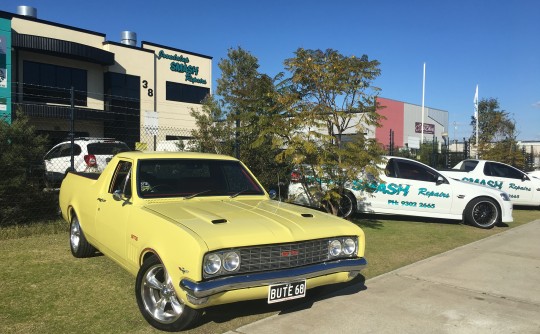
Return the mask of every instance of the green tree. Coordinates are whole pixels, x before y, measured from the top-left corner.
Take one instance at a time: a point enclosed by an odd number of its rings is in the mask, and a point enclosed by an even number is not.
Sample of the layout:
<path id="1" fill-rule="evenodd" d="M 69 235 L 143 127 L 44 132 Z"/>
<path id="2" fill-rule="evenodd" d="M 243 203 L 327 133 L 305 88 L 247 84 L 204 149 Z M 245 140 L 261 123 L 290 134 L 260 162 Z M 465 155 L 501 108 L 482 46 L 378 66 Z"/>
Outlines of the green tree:
<path id="1" fill-rule="evenodd" d="M 479 100 L 478 109 L 478 151 L 479 155 L 482 159 L 498 161 L 512 165 L 518 168 L 523 168 L 525 165 L 525 158 L 517 144 L 517 134 L 515 124 L 506 111 L 500 109 L 498 100 L 493 98 Z M 477 119 L 472 116 L 471 123 L 473 130 L 472 142 L 476 142 L 476 127 Z"/>
<path id="2" fill-rule="evenodd" d="M 288 170 L 283 164 L 276 162 L 275 157 L 280 150 L 272 146 L 272 135 L 263 128 L 271 125 L 267 120 L 268 116 L 275 111 L 275 91 L 274 79 L 258 71 L 259 66 L 257 58 L 242 48 L 229 49 L 227 58 L 220 61 L 218 65 L 223 75 L 217 80 L 216 95 L 207 97 L 203 104 L 202 111 L 193 110 L 192 114 L 196 120 L 197 128 L 193 133 L 194 138 L 201 151 L 220 153 L 239 157 L 252 171 L 267 188 L 277 183 L 278 177 L 283 180 Z"/>
<path id="3" fill-rule="evenodd" d="M 0 226 L 12 225 L 20 223 L 25 223 L 32 220 L 38 220 L 55 213 L 56 196 L 43 192 L 43 171 L 40 167 L 43 163 L 46 141 L 45 137 L 36 135 L 33 127 L 29 126 L 27 117 L 18 112 L 16 118 L 11 125 L 0 120 L 0 171 L 2 175 L 0 179 Z"/>
<path id="4" fill-rule="evenodd" d="M 346 182 L 356 179 L 362 171 L 374 175 L 378 175 L 375 165 L 381 159 L 382 147 L 367 134 L 379 126 L 380 116 L 376 111 L 378 107 L 376 100 L 380 88 L 372 86 L 373 80 L 380 75 L 379 61 L 371 60 L 365 55 L 359 58 L 354 56 L 345 56 L 334 50 L 308 50 L 300 48 L 295 53 L 295 57 L 285 60 L 285 69 L 291 73 L 291 77 L 283 80 L 277 88 L 278 96 L 276 110 L 271 116 L 273 128 L 266 130 L 272 132 L 274 147 L 283 148 L 277 159 L 290 159 L 301 168 L 306 168 L 316 181 L 313 193 L 329 213 L 337 214 Z"/>

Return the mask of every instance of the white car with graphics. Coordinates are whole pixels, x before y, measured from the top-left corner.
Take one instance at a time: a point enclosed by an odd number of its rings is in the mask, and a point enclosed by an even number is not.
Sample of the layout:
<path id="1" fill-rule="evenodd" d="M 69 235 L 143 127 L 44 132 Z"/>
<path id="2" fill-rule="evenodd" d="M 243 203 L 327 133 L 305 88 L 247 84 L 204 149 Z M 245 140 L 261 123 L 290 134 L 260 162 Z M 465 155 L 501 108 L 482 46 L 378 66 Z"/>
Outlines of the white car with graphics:
<path id="1" fill-rule="evenodd" d="M 500 222 L 509 223 L 513 221 L 512 212 L 512 204 L 506 192 L 479 185 L 465 182 L 446 177 L 433 168 L 419 162 L 409 159 L 389 156 L 385 158 L 386 164 L 380 166 L 384 172 L 379 177 L 380 181 L 376 181 L 374 177 L 361 177 L 345 185 L 346 190 L 342 197 L 341 206 L 341 215 L 346 217 L 355 212 L 364 213 L 401 215 L 459 220 L 481 228 L 491 228 Z M 288 194 L 288 200 L 293 203 L 306 206 L 320 207 L 320 203 L 316 201 L 317 195 L 311 193 L 310 183 L 321 181 L 300 174 L 297 170 L 291 176 Z M 330 182 L 324 184 L 325 189 L 329 187 Z"/>
<path id="2" fill-rule="evenodd" d="M 468 159 L 462 161 L 450 170 L 441 171 L 442 174 L 448 177 L 468 182 L 484 185 L 507 192 L 514 205 L 535 206 L 540 206 L 540 181 L 537 172 L 526 173 L 512 166 L 499 162 L 486 160 Z"/>

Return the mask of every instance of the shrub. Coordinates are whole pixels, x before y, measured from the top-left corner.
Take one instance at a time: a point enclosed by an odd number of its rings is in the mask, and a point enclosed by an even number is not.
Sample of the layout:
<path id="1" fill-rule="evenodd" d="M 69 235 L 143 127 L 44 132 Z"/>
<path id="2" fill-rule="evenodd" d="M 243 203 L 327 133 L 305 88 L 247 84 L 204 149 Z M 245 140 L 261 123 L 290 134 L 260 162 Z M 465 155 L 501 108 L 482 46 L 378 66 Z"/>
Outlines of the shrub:
<path id="1" fill-rule="evenodd" d="M 34 128 L 29 125 L 27 116 L 17 112 L 17 116 L 12 125 L 0 120 L 0 227 L 30 222 L 54 217 L 57 205 L 57 194 L 43 191 L 43 158 L 46 147 L 46 138 L 35 134 Z"/>

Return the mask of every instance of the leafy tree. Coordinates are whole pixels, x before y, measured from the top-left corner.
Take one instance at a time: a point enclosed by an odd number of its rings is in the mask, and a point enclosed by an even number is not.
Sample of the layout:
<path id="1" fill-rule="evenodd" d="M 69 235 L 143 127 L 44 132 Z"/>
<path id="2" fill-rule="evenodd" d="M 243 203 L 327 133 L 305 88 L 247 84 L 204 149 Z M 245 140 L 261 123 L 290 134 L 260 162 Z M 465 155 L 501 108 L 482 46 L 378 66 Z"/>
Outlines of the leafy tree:
<path id="1" fill-rule="evenodd" d="M 382 147 L 373 139 L 368 138 L 367 133 L 379 125 L 380 115 L 376 112 L 378 107 L 376 98 L 380 89 L 371 85 L 373 80 L 380 75 L 379 62 L 375 60 L 370 61 L 366 55 L 359 58 L 354 56 L 345 56 L 334 50 L 308 50 L 300 48 L 295 53 L 295 57 L 285 60 L 285 69 L 291 73 L 291 77 L 284 80 L 277 86 L 277 105 L 274 113 L 270 115 L 273 128 L 267 128 L 273 135 L 273 146 L 283 149 L 277 158 L 283 160 L 290 159 L 301 168 L 306 168 L 316 181 L 313 194 L 317 196 L 328 212 L 337 214 L 345 183 L 358 178 L 360 172 L 365 171 L 374 175 L 379 175 L 374 163 L 378 162 L 382 153 Z M 325 185 L 331 184 L 330 190 Z"/>
<path id="2" fill-rule="evenodd" d="M 216 96 L 210 96 L 205 100 L 201 111 L 193 110 L 192 115 L 196 118 L 197 130 L 192 134 L 203 152 L 213 152 L 237 156 L 246 164 L 266 187 L 277 184 L 278 176 L 283 180 L 288 169 L 283 167 L 283 163 L 277 163 L 274 159 L 280 149 L 272 147 L 272 136 L 263 128 L 271 125 L 267 120 L 267 116 L 275 110 L 274 79 L 258 71 L 259 66 L 257 58 L 241 48 L 229 49 L 227 58 L 221 60 L 218 65 L 223 75 L 217 81 Z"/>
<path id="3" fill-rule="evenodd" d="M 40 209 L 54 215 L 56 199 L 52 194 L 43 192 L 43 172 L 42 165 L 45 152 L 46 138 L 35 134 L 33 127 L 29 126 L 27 117 L 18 111 L 16 118 L 11 125 L 0 120 L 0 171 L 2 175 L 0 179 L 0 226 L 12 225 L 38 219 L 43 219 L 46 215 L 42 214 L 36 215 L 36 210 L 28 210 L 28 208 Z"/>
<path id="4" fill-rule="evenodd" d="M 478 150 L 479 155 L 482 159 L 493 160 L 509 164 L 522 169 L 525 165 L 525 158 L 522 152 L 518 149 L 517 140 L 517 134 L 514 122 L 506 111 L 500 109 L 498 100 L 493 98 L 479 100 L 478 109 L 478 141 L 479 145 Z M 473 135 L 472 142 L 476 141 L 476 125 L 477 119 L 473 116 L 470 123 L 473 127 Z"/>

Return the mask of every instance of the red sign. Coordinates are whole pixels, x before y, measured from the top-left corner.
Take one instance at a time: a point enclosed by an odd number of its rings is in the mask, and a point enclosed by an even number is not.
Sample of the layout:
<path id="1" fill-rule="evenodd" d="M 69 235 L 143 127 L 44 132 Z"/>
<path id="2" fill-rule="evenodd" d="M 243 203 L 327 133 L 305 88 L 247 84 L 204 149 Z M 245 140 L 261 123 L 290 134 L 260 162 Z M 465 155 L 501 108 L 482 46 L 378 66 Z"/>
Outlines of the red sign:
<path id="1" fill-rule="evenodd" d="M 424 123 L 423 126 L 424 128 L 423 133 L 426 134 L 434 134 L 435 132 L 435 126 L 434 124 Z M 415 122 L 415 132 L 418 133 L 422 133 L 422 123 L 420 122 Z"/>

